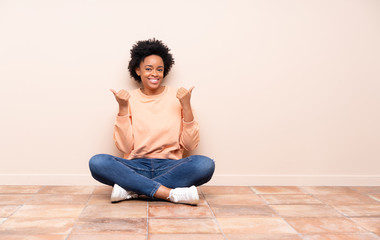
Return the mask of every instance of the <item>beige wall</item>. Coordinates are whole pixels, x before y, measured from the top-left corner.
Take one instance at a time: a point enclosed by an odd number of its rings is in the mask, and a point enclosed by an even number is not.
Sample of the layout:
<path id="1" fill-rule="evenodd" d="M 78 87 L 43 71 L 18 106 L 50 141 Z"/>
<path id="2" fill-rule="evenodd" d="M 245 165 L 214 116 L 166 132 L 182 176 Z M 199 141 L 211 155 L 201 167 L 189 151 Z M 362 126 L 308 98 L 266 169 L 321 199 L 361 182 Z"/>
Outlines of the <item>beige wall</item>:
<path id="1" fill-rule="evenodd" d="M 113 123 L 117 105 L 109 88 L 133 89 L 137 87 L 127 74 L 130 47 L 135 41 L 155 37 L 167 43 L 175 56 L 176 64 L 166 80 L 168 85 L 189 87 L 194 85 L 193 102 L 200 119 L 202 140 L 196 153 L 208 155 L 216 160 L 217 168 L 211 184 L 238 185 L 380 185 L 380 1 L 374 0 L 246 0 L 182 1 L 172 0 L 124 1 L 100 1 L 0 0 L 0 107 L 1 111 L 0 138 L 0 184 L 94 184 L 88 169 L 88 159 L 95 153 L 119 154 L 112 140 Z"/>

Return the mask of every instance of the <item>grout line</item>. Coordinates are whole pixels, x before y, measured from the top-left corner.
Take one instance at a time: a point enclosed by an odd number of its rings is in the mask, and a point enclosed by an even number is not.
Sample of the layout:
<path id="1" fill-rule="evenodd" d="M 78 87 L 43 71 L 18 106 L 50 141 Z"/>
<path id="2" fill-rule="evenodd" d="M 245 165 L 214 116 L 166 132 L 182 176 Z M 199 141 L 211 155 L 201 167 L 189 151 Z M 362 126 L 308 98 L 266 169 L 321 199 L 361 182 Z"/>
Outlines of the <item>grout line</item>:
<path id="1" fill-rule="evenodd" d="M 29 200 L 25 200 L 22 204 L 5 204 L 8 205 L 17 205 L 17 207 L 15 211 L 4 219 L 0 224 L 1 225 L 8 221 L 10 217 L 11 217 L 17 212 L 24 206 L 25 206 L 27 201 L 30 200 L 41 190 L 43 186 L 35 185 L 32 186 L 39 186 L 38 191 L 37 191 L 33 193 L 20 193 L 23 195 L 30 195 L 28 199 Z M 15 194 L 15 193 L 1 193 L 0 195 L 6 194 L 9 195 Z"/>
<path id="2" fill-rule="evenodd" d="M 2 225 L 9 220 L 9 218 L 15 214 L 20 208 L 26 204 L 24 203 L 22 204 L 16 206 L 18 206 L 14 212 L 7 217 L 4 217 L 4 220 L 0 222 L 0 226 Z"/>
<path id="3" fill-rule="evenodd" d="M 265 201 L 266 205 L 273 210 L 273 211 L 276 215 L 276 217 L 278 217 L 282 219 L 288 226 L 296 232 L 296 236 L 297 234 L 301 239 L 305 239 L 301 236 L 301 233 L 296 230 L 287 220 L 286 222 L 286 219 L 278 213 L 275 209 L 270 206 L 266 199 Z"/>
<path id="4" fill-rule="evenodd" d="M 11 217 L 25 205 L 25 203 L 24 203 L 20 205 L 19 204 L 16 210 L 11 214 L 7 217 L 5 218 L 7 219 L 2 222 L 3 223 L 9 219 Z"/>
<path id="5" fill-rule="evenodd" d="M 262 196 L 266 194 L 262 194 L 254 193 L 258 196 L 264 201 L 265 205 L 271 209 L 272 209 L 275 214 L 274 218 L 275 217 L 278 217 L 282 219 L 288 226 L 296 232 L 296 235 L 300 237 L 300 239 L 305 239 L 301 236 L 303 235 L 295 229 L 292 225 L 287 222 L 285 218 L 278 213 L 275 209 L 270 206 L 273 205 L 277 205 L 275 204 L 271 204 Z M 254 187 L 250 187 L 252 191 L 254 191 L 253 188 Z M 285 194 L 275 194 L 278 195 L 287 195 Z M 303 190 L 298 187 L 302 192 Z M 296 195 L 291 193 L 291 194 L 288 195 Z M 288 205 L 290 204 L 286 204 L 284 205 Z M 298 194 L 301 195 L 303 194 Z"/>
<path id="6" fill-rule="evenodd" d="M 299 193 L 291 195 L 307 195 L 321 202 L 318 204 L 298 204 L 301 205 L 321 205 L 330 207 L 341 216 L 331 216 L 333 218 L 341 218 L 346 219 L 361 230 L 363 230 L 359 232 L 327 232 L 323 234 L 363 234 L 367 234 L 378 237 L 375 232 L 371 231 L 352 220 L 352 218 L 359 217 L 367 217 L 365 216 L 347 216 L 338 210 L 333 205 L 319 199 L 318 196 L 322 194 L 313 194 L 301 189 L 305 194 Z M 291 217 L 281 216 L 278 211 L 277 211 L 271 207 L 278 204 L 270 204 L 268 200 L 264 198 L 264 194 L 258 194 L 250 187 L 251 191 L 256 195 L 260 197 L 265 205 L 273 210 L 274 216 L 283 219 L 290 228 L 295 230 L 294 237 L 296 235 L 302 239 L 306 239 L 307 235 L 312 233 L 300 233 L 287 222 L 285 218 L 293 218 Z M 92 192 L 93 193 L 83 195 L 88 195 L 88 199 L 84 204 L 83 208 L 77 218 L 70 218 L 75 220 L 74 221 L 73 225 L 70 229 L 67 234 L 62 234 L 65 240 L 69 239 L 72 233 L 85 209 L 89 206 L 89 202 L 94 195 L 95 187 Z M 218 227 L 222 236 L 225 240 L 229 240 L 224 233 L 223 230 L 212 209 L 206 198 L 206 194 L 200 191 L 200 195 L 205 199 L 205 202 L 211 212 L 211 216 L 214 220 Z M 153 205 L 148 201 L 146 201 L 146 240 L 149 240 L 150 235 L 149 232 L 149 222 L 150 218 L 149 209 Z M 12 214 L 11 214 L 0 223 L 0 225 L 4 224 L 8 219 L 19 211 L 23 206 L 27 205 L 27 201 L 20 204 L 14 204 L 18 206 Z M 40 190 L 37 192 L 30 194 L 31 199 L 38 196 L 38 192 L 45 187 L 41 186 Z M 367 196 L 370 194 L 362 193 L 357 192 L 362 195 Z M 318 217 L 306 217 L 304 218 L 320 218 Z M 352 205 L 356 205 L 365 206 L 359 204 L 349 204 Z M 346 195 L 346 193 L 341 193 L 342 196 Z M 282 204 L 285 205 L 294 205 L 292 204 Z M 323 218 L 329 218 L 330 216 L 327 216 Z M 287 195 L 285 194 L 276 194 L 279 195 Z M 77 195 L 72 193 L 69 195 Z M 7 205 L 13 205 L 11 204 L 4 204 Z"/>
<path id="7" fill-rule="evenodd" d="M 339 211 L 332 205 L 318 198 L 318 195 L 344 195 L 347 193 L 339 193 L 333 194 L 335 193 L 329 194 L 314 194 L 309 192 L 305 189 L 304 188 L 299 186 L 298 188 L 307 195 L 308 195 L 313 198 L 318 200 L 321 204 L 306 204 L 309 205 L 321 205 L 330 207 L 334 211 L 340 215 L 340 217 L 338 216 L 327 216 L 322 218 L 341 218 L 345 219 L 349 221 L 360 229 L 363 230 L 361 233 L 374 233 L 370 231 L 361 226 L 352 220 L 350 216 L 345 215 L 344 213 Z M 268 206 L 272 208 L 277 215 L 283 219 L 288 225 L 296 231 L 298 235 L 301 239 L 306 239 L 302 236 L 307 235 L 307 233 L 300 233 L 289 224 L 284 217 L 279 214 L 275 209 L 273 209 L 269 203 Z M 303 217 L 306 218 L 319 218 L 317 217 Z M 366 195 L 365 194 L 357 192 L 362 195 Z M 291 205 L 289 204 L 283 204 L 286 205 Z M 351 189 L 355 191 L 357 190 L 353 189 Z M 299 204 L 302 205 L 306 205 L 304 204 Z M 347 234 L 352 234 L 350 233 L 346 233 Z M 264 198 L 265 202 L 268 202 L 265 200 Z M 277 204 L 273 204 L 271 205 L 275 205 Z M 356 234 L 356 232 L 352 233 Z M 346 234 L 344 233 L 342 233 L 342 234 Z M 288 217 L 291 218 L 293 217 Z"/>
<path id="8" fill-rule="evenodd" d="M 228 239 L 224 233 L 220 225 L 220 224 L 217 219 L 214 213 L 207 200 L 204 193 L 202 191 L 202 195 L 205 200 L 206 203 L 212 214 L 212 216 L 215 221 L 217 225 L 220 230 L 221 233 L 225 240 L 229 240 Z"/>
<path id="9" fill-rule="evenodd" d="M 317 197 L 315 197 L 326 205 L 332 208 L 333 209 L 342 216 L 343 216 L 343 218 L 349 221 L 360 229 L 363 230 L 364 230 L 365 233 L 370 233 L 372 232 L 363 227 L 359 224 L 352 220 L 351 218 L 355 217 L 356 216 L 351 217 L 345 214 L 334 207 L 334 205 L 331 205 L 325 202 L 324 202 L 318 198 Z M 347 205 L 347 206 L 358 205 L 356 204 L 352 204 L 351 205 Z M 344 193 L 341 195 L 345 195 Z"/>
<path id="10" fill-rule="evenodd" d="M 146 204 L 147 208 L 147 211 L 146 220 L 147 218 L 146 222 L 147 226 L 146 227 L 146 240 L 150 239 L 149 238 L 149 203 L 148 201 L 146 202 L 147 206 Z"/>
<path id="11" fill-rule="evenodd" d="M 310 195 L 319 201 L 323 203 L 323 205 L 327 206 L 331 208 L 337 213 L 344 218 L 348 218 L 348 216 L 347 216 L 342 212 L 338 211 L 333 205 L 328 204 L 328 203 L 323 201 L 316 196 L 312 195 Z"/>
<path id="12" fill-rule="evenodd" d="M 71 229 L 67 235 L 66 236 L 65 240 L 67 240 L 70 236 L 74 228 L 78 222 L 80 217 L 86 208 L 87 208 L 89 201 L 94 194 L 93 194 L 95 190 L 95 188 L 94 188 L 91 194 L 89 194 L 88 198 L 81 212 L 78 216 L 79 217 L 75 218 L 73 225 Z M 76 195 L 74 194 L 69 194 L 72 195 Z"/>
<path id="13" fill-rule="evenodd" d="M 9 218 L 0 218 L 0 227 L 5 221 Z M 4 220 L 1 220 L 2 219 Z"/>
<path id="14" fill-rule="evenodd" d="M 36 193 L 37 194 L 39 194 L 43 189 L 43 188 L 47 187 L 45 185 L 41 185 Z"/>
<path id="15" fill-rule="evenodd" d="M 380 202 L 380 200 L 379 200 L 374 196 L 371 194 L 367 194 L 368 197 L 378 202 Z"/>
<path id="16" fill-rule="evenodd" d="M 249 188 L 254 194 L 258 194 L 255 192 L 254 186 L 249 186 Z"/>

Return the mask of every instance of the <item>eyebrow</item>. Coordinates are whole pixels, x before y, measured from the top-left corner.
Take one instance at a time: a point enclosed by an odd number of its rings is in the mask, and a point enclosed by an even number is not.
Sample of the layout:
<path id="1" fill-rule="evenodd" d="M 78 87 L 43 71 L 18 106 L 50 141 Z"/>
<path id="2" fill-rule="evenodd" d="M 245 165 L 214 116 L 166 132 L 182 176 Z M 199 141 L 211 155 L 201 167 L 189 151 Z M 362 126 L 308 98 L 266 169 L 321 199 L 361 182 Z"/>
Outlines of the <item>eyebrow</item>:
<path id="1" fill-rule="evenodd" d="M 153 65 L 146 65 L 143 67 L 153 67 Z M 158 66 L 158 68 L 164 68 L 164 66 Z"/>

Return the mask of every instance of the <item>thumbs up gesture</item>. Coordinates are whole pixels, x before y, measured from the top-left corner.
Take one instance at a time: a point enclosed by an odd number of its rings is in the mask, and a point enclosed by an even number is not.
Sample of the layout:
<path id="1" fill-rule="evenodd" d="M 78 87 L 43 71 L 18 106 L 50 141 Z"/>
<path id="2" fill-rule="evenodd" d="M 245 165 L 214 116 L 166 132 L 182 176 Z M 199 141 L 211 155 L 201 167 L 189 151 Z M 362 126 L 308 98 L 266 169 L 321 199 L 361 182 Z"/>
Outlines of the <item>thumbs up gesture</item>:
<path id="1" fill-rule="evenodd" d="M 192 87 L 188 90 L 182 87 L 183 88 L 178 89 L 176 96 L 179 100 L 182 107 L 183 115 L 183 117 L 186 122 L 190 122 L 193 121 L 194 117 L 192 111 L 190 101 L 192 92 L 194 88 L 195 87 Z"/>
<path id="2" fill-rule="evenodd" d="M 179 89 L 178 90 L 176 96 L 179 100 L 183 108 L 184 107 L 190 106 L 190 101 L 192 92 L 194 88 L 195 87 L 192 87 L 188 90 L 182 87 Z"/>
<path id="3" fill-rule="evenodd" d="M 131 95 L 127 92 L 129 91 L 123 90 L 123 89 L 117 92 L 113 89 L 110 89 L 110 91 L 114 94 L 115 98 L 119 105 L 119 115 L 122 116 L 126 114 L 127 114 L 128 110 L 128 103 L 130 96 Z"/>
<path id="4" fill-rule="evenodd" d="M 114 95 L 116 99 L 120 106 L 124 106 L 127 107 L 128 105 L 128 101 L 130 97 L 129 93 L 125 90 L 123 90 L 123 89 L 118 92 L 117 93 L 114 89 L 110 89 L 111 91 Z"/>

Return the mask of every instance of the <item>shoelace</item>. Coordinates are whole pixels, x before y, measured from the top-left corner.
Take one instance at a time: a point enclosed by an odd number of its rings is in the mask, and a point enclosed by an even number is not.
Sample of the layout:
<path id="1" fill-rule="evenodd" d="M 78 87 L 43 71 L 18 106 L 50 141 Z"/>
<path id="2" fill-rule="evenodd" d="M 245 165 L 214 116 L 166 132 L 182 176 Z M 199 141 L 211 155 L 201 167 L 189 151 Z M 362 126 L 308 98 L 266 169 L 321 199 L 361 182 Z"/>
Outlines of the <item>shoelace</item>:
<path id="1" fill-rule="evenodd" d="M 173 198 L 176 200 L 183 199 L 187 199 L 188 197 L 188 191 L 180 189 L 177 189 L 173 194 Z"/>

